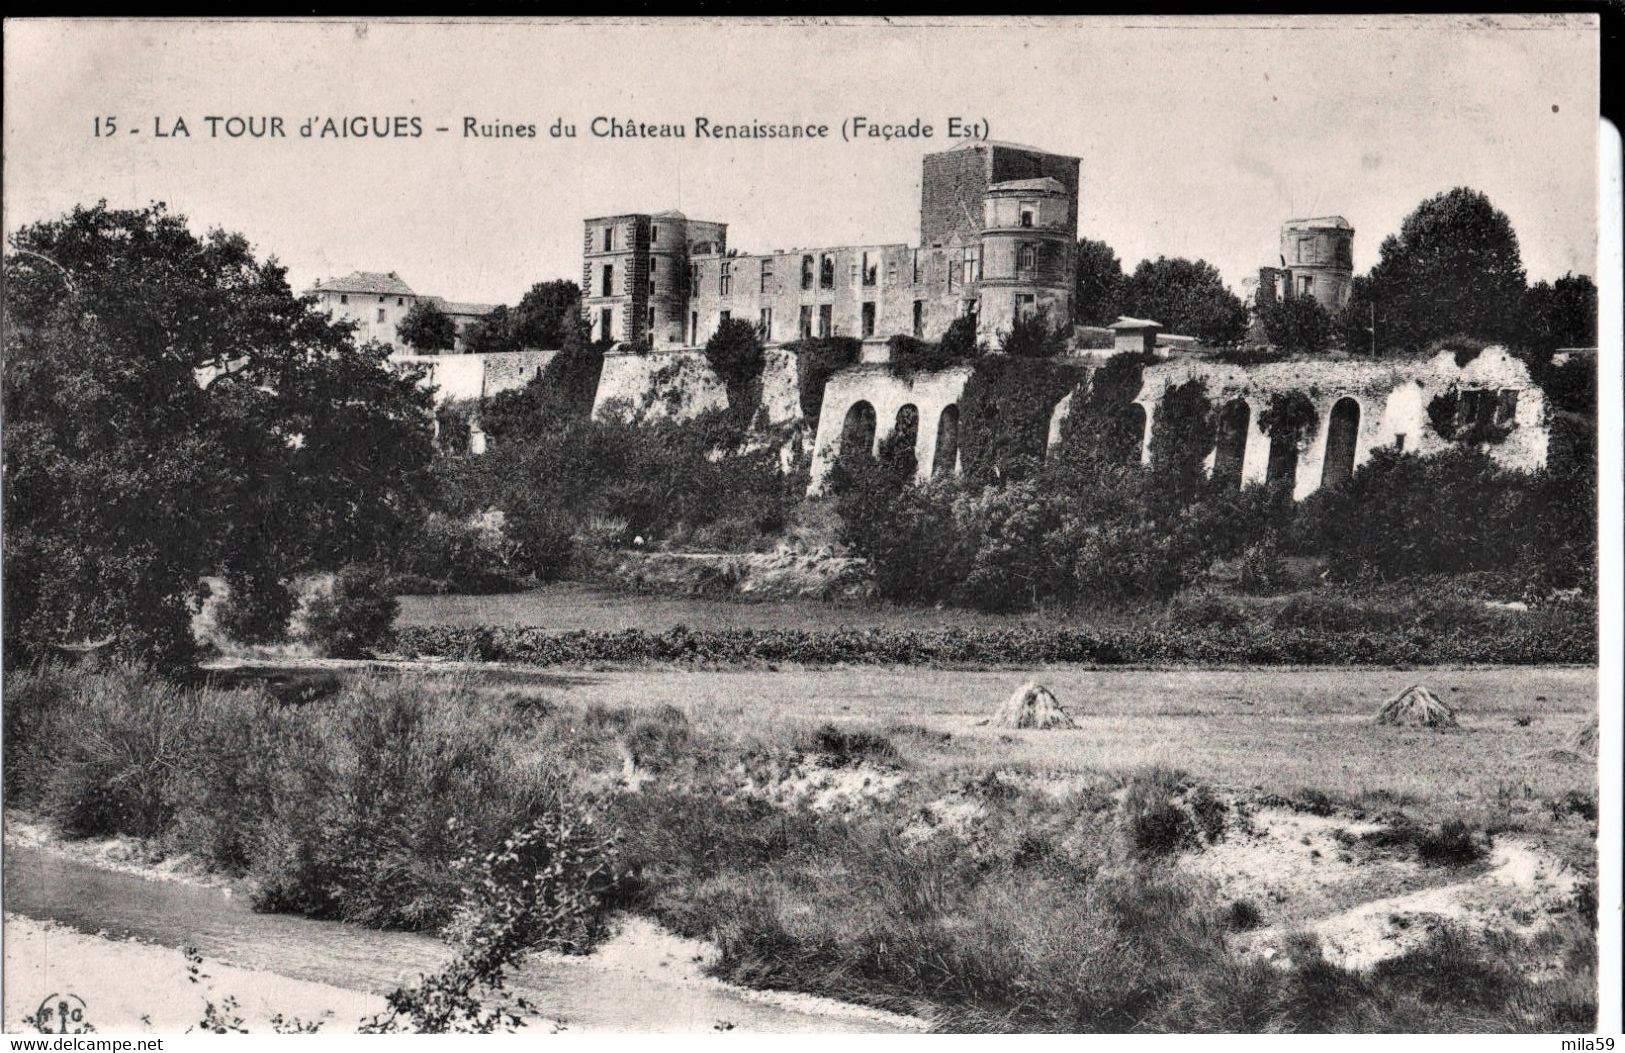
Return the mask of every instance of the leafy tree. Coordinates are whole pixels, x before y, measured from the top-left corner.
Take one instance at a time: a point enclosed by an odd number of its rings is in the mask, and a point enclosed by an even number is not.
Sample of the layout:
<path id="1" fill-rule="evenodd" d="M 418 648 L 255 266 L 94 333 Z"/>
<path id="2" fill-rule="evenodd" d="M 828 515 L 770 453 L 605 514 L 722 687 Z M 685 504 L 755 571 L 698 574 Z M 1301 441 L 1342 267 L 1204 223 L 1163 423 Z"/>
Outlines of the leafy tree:
<path id="1" fill-rule="evenodd" d="M 760 403 L 760 379 L 765 363 L 764 350 L 756 327 L 741 319 L 729 319 L 722 322 L 707 342 L 705 352 L 707 361 L 725 385 L 730 410 L 748 420 Z"/>
<path id="2" fill-rule="evenodd" d="M 1521 343 L 1537 364 L 1544 364 L 1559 347 L 1597 347 L 1598 319 L 1598 290 L 1590 276 L 1569 274 L 1552 282 L 1541 281 L 1530 287 L 1524 299 L 1521 323 Z"/>
<path id="3" fill-rule="evenodd" d="M 1329 344 L 1333 326 L 1330 315 L 1313 296 L 1293 296 L 1274 302 L 1267 302 L 1260 307 L 1260 318 L 1269 342 L 1279 350 L 1294 354 L 1312 354 L 1324 351 Z"/>
<path id="4" fill-rule="evenodd" d="M 397 334 L 404 343 L 423 354 L 434 354 L 450 350 L 455 346 L 456 334 L 456 324 L 437 304 L 429 300 L 417 300 L 397 329 Z"/>
<path id="5" fill-rule="evenodd" d="M 200 239 L 162 205 L 116 211 L 103 204 L 18 230 L 5 260 L 4 307 L 8 341 L 4 396 L 4 613 L 7 663 L 40 654 L 57 642 L 112 636 L 123 654 L 169 667 L 191 659 L 190 616 L 201 596 L 200 577 L 223 572 L 243 604 L 258 593 L 272 613 L 287 610 L 281 587 L 299 570 L 375 558 L 419 515 L 432 449 L 428 393 L 419 388 L 420 373 L 393 369 L 384 346 L 355 347 L 352 325 L 334 322 L 292 293 L 282 266 L 256 260 L 243 236 L 217 230 Z"/>
<path id="6" fill-rule="evenodd" d="M 1122 300 L 1126 278 L 1116 253 L 1104 242 L 1084 238 L 1078 242 L 1073 303 L 1075 320 L 1081 325 L 1102 326 L 1112 324 L 1122 313 Z"/>
<path id="7" fill-rule="evenodd" d="M 469 326 L 464 334 L 464 347 L 466 352 L 479 354 L 512 352 L 522 349 L 515 313 L 505 305 L 498 305 L 483 318 Z"/>
<path id="8" fill-rule="evenodd" d="M 564 347 L 567 337 L 581 320 L 581 290 L 573 281 L 553 280 L 534 284 L 524 295 L 512 313 L 513 334 L 521 348 L 552 349 Z"/>
<path id="9" fill-rule="evenodd" d="M 1245 336 L 1247 312 L 1243 302 L 1225 287 L 1217 269 L 1204 261 L 1160 257 L 1155 260 L 1143 260 L 1124 284 L 1122 297 L 1123 311 L 1129 315 L 1156 320 L 1171 332 L 1193 335 L 1210 344 L 1225 345 L 1237 343 Z"/>
<path id="10" fill-rule="evenodd" d="M 1506 215 L 1495 208 L 1484 194 L 1463 186 L 1426 200 L 1404 220 L 1398 235 L 1386 238 L 1379 249 L 1379 260 L 1358 290 L 1362 304 L 1374 305 L 1377 347 L 1417 352 L 1435 338 L 1464 331 L 1491 341 L 1512 341 L 1519 335 L 1520 313 L 1525 301 L 1525 274 L 1515 233 Z M 1350 320 L 1358 323 L 1358 311 Z"/>

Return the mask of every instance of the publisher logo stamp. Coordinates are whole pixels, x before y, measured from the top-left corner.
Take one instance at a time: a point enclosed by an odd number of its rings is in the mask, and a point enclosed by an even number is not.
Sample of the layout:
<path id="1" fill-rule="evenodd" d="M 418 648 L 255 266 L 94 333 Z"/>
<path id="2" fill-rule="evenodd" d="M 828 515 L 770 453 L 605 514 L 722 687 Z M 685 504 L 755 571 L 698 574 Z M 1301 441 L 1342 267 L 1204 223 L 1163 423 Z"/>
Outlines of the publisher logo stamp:
<path id="1" fill-rule="evenodd" d="M 74 993 L 51 994 L 43 1000 L 34 1016 L 34 1024 L 39 1032 L 49 1034 L 78 1034 L 95 1030 L 89 1024 L 86 1003 Z"/>

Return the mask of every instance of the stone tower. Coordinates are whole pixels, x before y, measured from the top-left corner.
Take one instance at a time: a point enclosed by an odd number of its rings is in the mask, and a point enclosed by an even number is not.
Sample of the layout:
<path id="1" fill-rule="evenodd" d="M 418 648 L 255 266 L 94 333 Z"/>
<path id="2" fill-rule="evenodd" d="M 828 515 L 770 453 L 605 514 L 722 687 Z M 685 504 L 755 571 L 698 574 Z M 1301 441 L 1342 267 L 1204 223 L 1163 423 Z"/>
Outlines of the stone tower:
<path id="1" fill-rule="evenodd" d="M 1353 275 L 1352 248 L 1354 229 L 1342 216 L 1289 219 L 1281 228 L 1281 257 L 1283 261 L 1285 287 L 1279 290 L 1284 297 L 1311 296 L 1329 311 L 1337 311 L 1347 305 Z"/>
<path id="2" fill-rule="evenodd" d="M 968 306 L 979 304 L 979 332 L 990 341 L 1020 313 L 1044 309 L 1052 320 L 1070 325 L 1081 159 L 1006 142 L 973 140 L 949 150 L 926 155 L 922 168 L 920 243 L 922 251 L 941 251 L 964 280 L 955 292 Z"/>

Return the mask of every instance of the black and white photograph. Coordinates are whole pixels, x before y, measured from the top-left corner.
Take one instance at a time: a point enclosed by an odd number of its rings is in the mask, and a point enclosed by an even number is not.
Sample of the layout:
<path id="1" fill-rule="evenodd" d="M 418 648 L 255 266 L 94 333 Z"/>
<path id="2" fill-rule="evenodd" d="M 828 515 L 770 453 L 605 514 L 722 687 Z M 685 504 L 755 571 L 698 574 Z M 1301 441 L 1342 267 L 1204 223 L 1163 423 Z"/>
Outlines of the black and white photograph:
<path id="1" fill-rule="evenodd" d="M 1621 1028 L 1621 543 L 1620 134 L 1603 115 L 1603 14 L 589 18 L 9 18 L 4 25 L 2 662 L 3 829 L 0 1025 L 12 1050 L 184 1050 L 215 1035 L 328 1035 L 1524 1034 L 1555 1050 L 1611 1051 Z"/>

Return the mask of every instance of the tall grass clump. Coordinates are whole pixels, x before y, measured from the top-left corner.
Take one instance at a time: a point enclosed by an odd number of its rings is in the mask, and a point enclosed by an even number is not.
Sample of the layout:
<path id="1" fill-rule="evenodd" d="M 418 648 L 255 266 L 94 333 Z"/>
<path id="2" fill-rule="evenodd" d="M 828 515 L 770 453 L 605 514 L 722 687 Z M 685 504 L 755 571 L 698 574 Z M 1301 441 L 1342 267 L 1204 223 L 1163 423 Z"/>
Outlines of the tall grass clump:
<path id="1" fill-rule="evenodd" d="M 6 685 L 7 714 L 28 714 L 7 730 L 7 768 L 16 803 L 40 808 L 72 836 L 123 834 L 157 839 L 219 869 L 248 877 L 255 906 L 384 927 L 437 930 L 449 923 L 463 894 L 455 860 L 507 846 L 515 830 L 543 829 L 519 866 L 561 865 L 550 885 L 599 902 L 611 891 L 600 876 L 613 851 L 613 837 L 596 824 L 592 803 L 571 790 L 567 758 L 524 710 L 456 680 L 354 678 L 333 696 L 300 705 L 281 704 L 264 691 L 178 686 L 137 668 L 94 671 L 49 667 L 15 674 Z M 585 947 L 592 934 L 581 929 L 569 942 Z"/>

